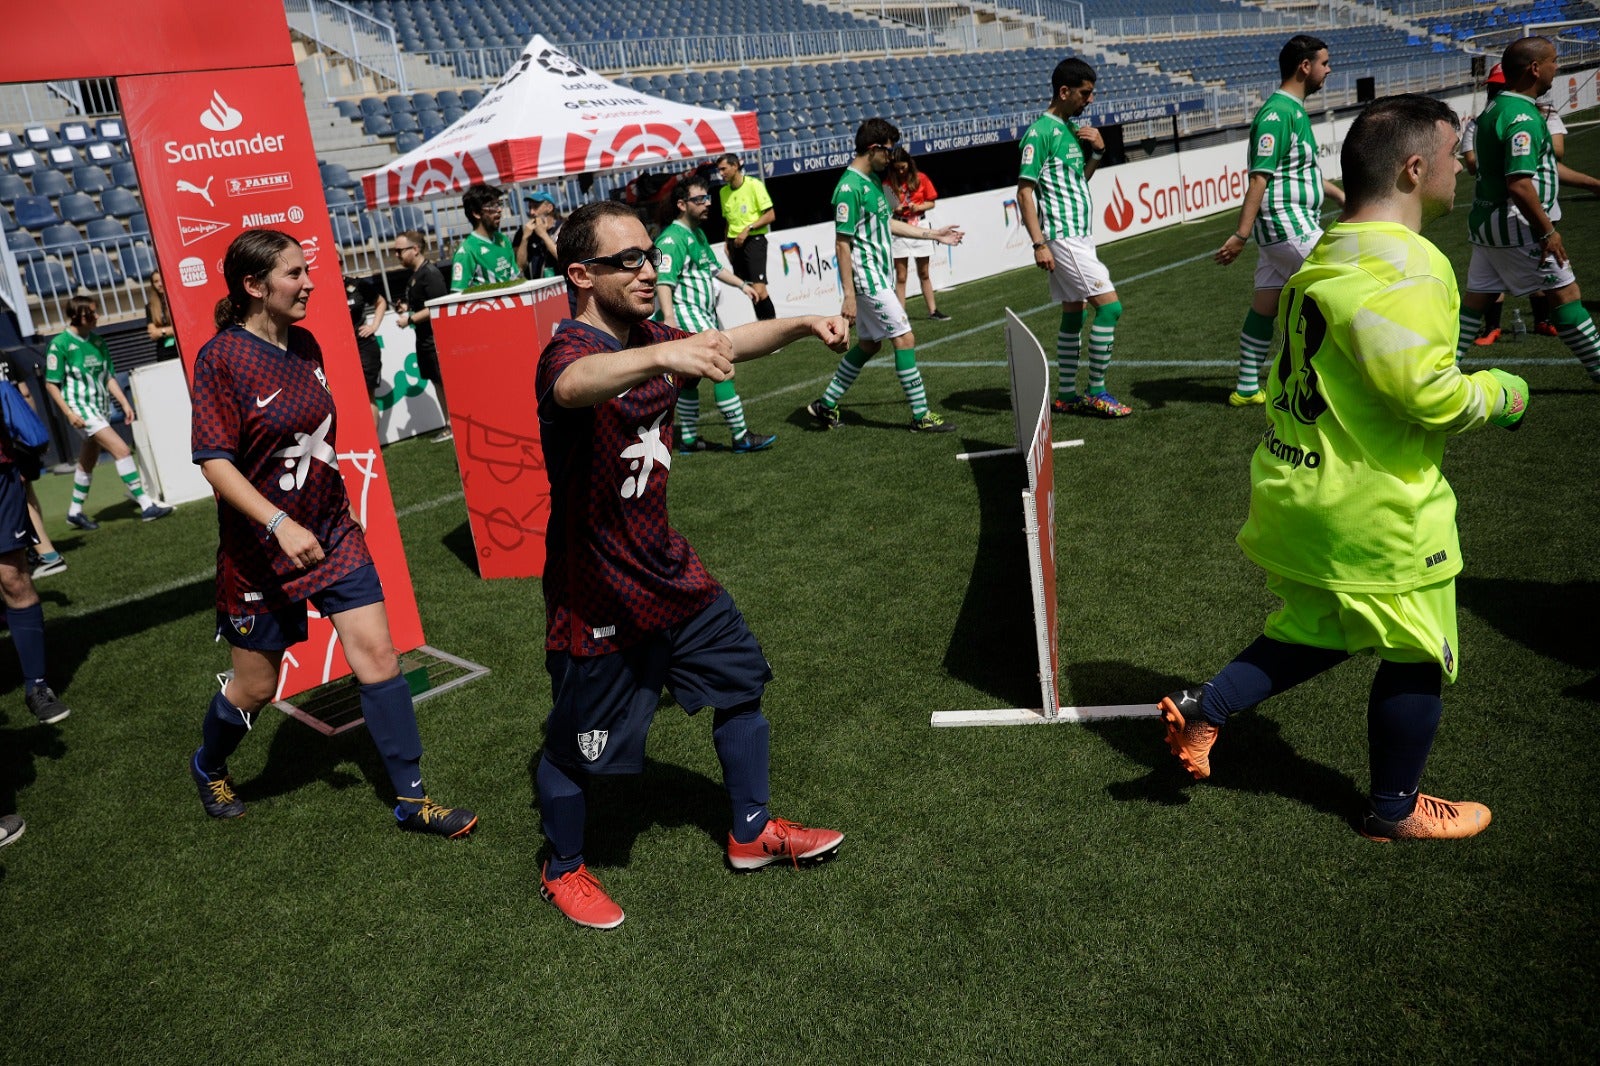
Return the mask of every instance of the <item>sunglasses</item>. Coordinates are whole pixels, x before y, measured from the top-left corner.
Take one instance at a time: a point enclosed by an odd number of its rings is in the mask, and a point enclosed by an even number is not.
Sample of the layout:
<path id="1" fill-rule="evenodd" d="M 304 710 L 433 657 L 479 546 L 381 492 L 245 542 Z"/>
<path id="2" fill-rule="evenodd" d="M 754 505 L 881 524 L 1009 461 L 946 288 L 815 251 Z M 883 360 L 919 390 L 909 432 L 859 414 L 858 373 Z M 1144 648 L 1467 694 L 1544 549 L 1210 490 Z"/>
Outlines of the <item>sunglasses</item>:
<path id="1" fill-rule="evenodd" d="M 659 267 L 662 257 L 661 250 L 654 245 L 646 249 L 630 248 L 613 255 L 592 257 L 578 261 L 583 264 L 600 264 L 631 271 L 640 270 L 647 260 L 652 267 Z"/>
<path id="2" fill-rule="evenodd" d="M 396 246 L 391 249 L 392 253 L 398 255 L 402 254 L 406 251 L 414 249 L 416 246 L 407 245 L 405 246 Z"/>
<path id="3" fill-rule="evenodd" d="M 711 200 L 710 194 L 701 194 L 699 195 L 684 197 L 684 201 L 688 203 L 699 204 L 709 204 Z"/>

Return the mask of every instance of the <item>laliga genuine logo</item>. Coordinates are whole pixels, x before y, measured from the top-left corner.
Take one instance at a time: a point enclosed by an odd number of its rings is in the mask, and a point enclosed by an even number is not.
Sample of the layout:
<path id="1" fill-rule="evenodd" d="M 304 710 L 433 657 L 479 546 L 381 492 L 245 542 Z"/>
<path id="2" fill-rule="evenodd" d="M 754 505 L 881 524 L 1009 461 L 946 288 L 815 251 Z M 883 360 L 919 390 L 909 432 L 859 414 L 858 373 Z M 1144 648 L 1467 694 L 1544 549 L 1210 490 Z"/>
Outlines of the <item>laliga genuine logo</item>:
<path id="1" fill-rule="evenodd" d="M 1134 215 L 1134 207 L 1125 195 L 1120 184 L 1120 179 L 1114 179 L 1114 190 L 1112 199 L 1105 209 L 1103 217 L 1108 228 L 1115 232 L 1122 232 L 1132 223 Z"/>
<path id="2" fill-rule="evenodd" d="M 210 105 L 200 116 L 200 122 L 206 128 L 214 132 L 227 132 L 237 128 L 243 121 L 242 113 L 228 105 L 218 91 L 214 90 Z"/>

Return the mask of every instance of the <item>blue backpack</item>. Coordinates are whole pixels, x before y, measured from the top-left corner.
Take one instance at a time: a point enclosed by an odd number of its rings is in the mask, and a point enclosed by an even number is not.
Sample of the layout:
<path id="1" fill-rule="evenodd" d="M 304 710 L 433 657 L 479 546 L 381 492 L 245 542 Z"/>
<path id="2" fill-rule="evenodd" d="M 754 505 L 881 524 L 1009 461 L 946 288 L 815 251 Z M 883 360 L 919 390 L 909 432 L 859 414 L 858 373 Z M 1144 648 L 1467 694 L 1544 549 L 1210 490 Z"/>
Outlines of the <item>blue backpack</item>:
<path id="1" fill-rule="evenodd" d="M 0 378 L 0 418 L 4 424 L 4 429 L 9 440 L 21 450 L 36 454 L 40 453 L 50 444 L 50 435 L 47 426 L 24 397 L 14 382 Z"/>

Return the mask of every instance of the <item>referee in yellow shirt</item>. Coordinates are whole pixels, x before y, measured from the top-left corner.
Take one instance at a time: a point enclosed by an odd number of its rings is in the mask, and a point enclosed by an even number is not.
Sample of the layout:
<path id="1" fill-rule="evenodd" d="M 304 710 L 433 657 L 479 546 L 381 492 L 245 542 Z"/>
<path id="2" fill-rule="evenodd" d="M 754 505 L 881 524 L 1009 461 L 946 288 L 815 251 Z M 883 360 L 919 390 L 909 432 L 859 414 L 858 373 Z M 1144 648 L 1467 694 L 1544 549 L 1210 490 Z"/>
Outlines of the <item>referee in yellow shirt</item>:
<path id="1" fill-rule="evenodd" d="M 743 174 L 739 156 L 727 153 L 717 161 L 717 169 L 724 183 L 719 192 L 721 212 L 726 223 L 726 248 L 731 267 L 736 276 L 750 285 L 754 292 L 752 299 L 757 320 L 769 320 L 777 317 L 774 305 L 768 294 L 767 277 L 767 234 L 775 218 L 772 200 L 762 180 Z"/>

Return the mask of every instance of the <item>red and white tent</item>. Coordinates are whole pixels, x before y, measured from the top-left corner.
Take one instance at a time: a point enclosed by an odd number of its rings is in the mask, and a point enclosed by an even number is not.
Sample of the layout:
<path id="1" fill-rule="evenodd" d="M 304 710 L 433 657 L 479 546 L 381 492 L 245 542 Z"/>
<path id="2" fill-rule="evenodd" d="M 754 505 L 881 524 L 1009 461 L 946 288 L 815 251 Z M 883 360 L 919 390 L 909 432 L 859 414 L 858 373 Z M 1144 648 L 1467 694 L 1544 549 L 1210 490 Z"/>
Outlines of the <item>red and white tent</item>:
<path id="1" fill-rule="evenodd" d="M 537 34 L 517 61 L 477 106 L 427 143 L 361 179 L 368 208 L 399 204 L 462 190 L 473 183 L 508 184 L 646 166 L 664 160 L 701 158 L 760 147 L 755 112 L 728 112 L 680 104 L 624 88 L 582 66 Z"/>

